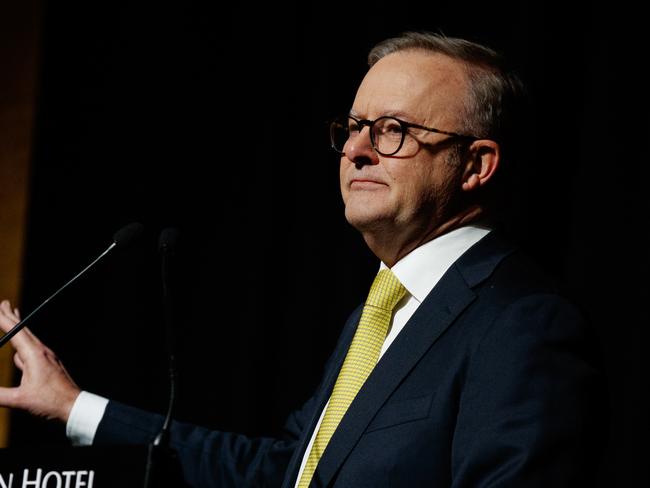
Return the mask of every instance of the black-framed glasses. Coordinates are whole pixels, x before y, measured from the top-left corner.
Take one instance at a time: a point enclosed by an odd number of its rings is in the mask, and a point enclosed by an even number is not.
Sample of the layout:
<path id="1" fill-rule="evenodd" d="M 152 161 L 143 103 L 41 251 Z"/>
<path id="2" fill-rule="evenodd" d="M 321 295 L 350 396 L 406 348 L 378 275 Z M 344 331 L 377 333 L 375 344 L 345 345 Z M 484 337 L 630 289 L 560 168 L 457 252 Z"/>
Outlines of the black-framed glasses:
<path id="1" fill-rule="evenodd" d="M 407 122 L 391 116 L 383 116 L 373 120 L 359 119 L 350 115 L 332 121 L 330 125 L 330 137 L 332 149 L 344 155 L 344 146 L 351 137 L 358 136 L 366 125 L 369 129 L 372 146 L 376 152 L 384 156 L 391 156 L 397 153 L 402 147 L 409 128 L 414 128 L 458 138 L 473 140 L 479 139 L 476 137 L 427 127 Z"/>

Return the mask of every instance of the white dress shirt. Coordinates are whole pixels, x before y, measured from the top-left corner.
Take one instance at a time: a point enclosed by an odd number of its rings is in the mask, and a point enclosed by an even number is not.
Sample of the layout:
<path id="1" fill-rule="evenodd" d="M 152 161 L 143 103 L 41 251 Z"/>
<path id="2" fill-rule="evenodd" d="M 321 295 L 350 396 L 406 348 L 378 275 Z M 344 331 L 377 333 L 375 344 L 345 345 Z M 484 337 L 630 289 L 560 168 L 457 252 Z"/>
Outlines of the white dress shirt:
<path id="1" fill-rule="evenodd" d="M 465 252 L 489 232 L 489 228 L 477 225 L 469 225 L 454 230 L 422 245 L 411 252 L 390 268 L 408 292 L 396 307 L 388 333 L 380 353 L 380 358 L 398 335 L 419 306 L 450 266 Z M 109 400 L 85 391 L 78 397 L 71 411 L 66 427 L 66 434 L 74 445 L 91 445 Z M 310 442 L 304 454 L 297 479 L 296 486 L 301 475 L 327 406 L 326 405 L 312 434 Z M 387 267 L 383 262 L 379 269 Z"/>

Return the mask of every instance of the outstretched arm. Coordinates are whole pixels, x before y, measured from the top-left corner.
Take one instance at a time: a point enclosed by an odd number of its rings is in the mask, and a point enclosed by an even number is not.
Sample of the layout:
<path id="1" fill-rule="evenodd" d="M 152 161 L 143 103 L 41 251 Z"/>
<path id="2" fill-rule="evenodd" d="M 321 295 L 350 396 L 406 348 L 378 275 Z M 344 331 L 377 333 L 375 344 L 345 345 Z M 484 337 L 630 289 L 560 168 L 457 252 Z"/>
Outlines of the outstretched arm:
<path id="1" fill-rule="evenodd" d="M 0 386 L 0 406 L 25 410 L 37 416 L 67 422 L 71 410 L 80 390 L 68 373 L 54 352 L 47 347 L 25 327 L 11 339 L 11 343 L 15 349 L 14 362 L 22 374 L 19 386 L 9 388 Z M 3 300 L 0 304 L 0 330 L 5 333 L 21 320 L 18 309 L 13 307 L 8 300 Z"/>

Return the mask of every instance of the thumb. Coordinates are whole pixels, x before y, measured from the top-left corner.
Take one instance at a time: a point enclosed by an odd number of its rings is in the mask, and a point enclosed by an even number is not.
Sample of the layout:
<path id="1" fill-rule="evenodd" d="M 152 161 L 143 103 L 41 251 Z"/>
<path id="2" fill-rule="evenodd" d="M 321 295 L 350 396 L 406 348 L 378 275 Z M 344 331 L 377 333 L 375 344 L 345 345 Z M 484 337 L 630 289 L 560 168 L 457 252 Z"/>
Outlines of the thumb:
<path id="1" fill-rule="evenodd" d="M 9 388 L 5 387 L 0 387 L 0 407 L 15 408 L 19 406 L 18 399 L 18 388 L 16 387 Z"/>

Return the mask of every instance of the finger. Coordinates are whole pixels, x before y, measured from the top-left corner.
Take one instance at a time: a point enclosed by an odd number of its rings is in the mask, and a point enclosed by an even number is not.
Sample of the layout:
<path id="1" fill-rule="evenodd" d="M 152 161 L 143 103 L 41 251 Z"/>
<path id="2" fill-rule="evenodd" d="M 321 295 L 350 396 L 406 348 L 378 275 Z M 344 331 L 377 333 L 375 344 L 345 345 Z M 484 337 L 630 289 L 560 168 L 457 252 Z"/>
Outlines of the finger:
<path id="1" fill-rule="evenodd" d="M 18 321 L 15 320 L 12 315 L 7 315 L 4 310 L 0 310 L 0 330 L 5 331 L 5 332 L 11 329 Z"/>
<path id="2" fill-rule="evenodd" d="M 20 317 L 19 314 L 16 314 L 17 308 L 12 308 L 11 302 L 8 300 L 3 300 L 0 304 L 0 313 L 4 314 L 10 319 L 16 322 L 20 321 Z"/>
<path id="3" fill-rule="evenodd" d="M 21 358 L 19 353 L 15 353 L 13 358 L 15 366 L 21 371 L 23 371 L 24 365 L 24 363 Z"/>
<path id="4" fill-rule="evenodd" d="M 13 312 L 10 301 L 6 299 L 5 299 L 0 302 L 0 310 L 5 313 L 13 316 Z"/>
<path id="5" fill-rule="evenodd" d="M 7 331 L 11 329 L 21 321 L 12 314 L 8 315 L 3 312 L 0 312 L 0 329 Z"/>
<path id="6" fill-rule="evenodd" d="M 0 303 L 0 322 L 4 325 L 3 330 L 7 327 L 11 327 L 20 320 L 16 317 L 11 309 L 10 303 L 6 299 Z"/>
<path id="7" fill-rule="evenodd" d="M 9 341 L 16 351 L 20 351 L 26 355 L 32 350 L 38 349 L 41 345 L 40 341 L 25 327 L 13 335 Z M 9 332 L 15 324 L 8 326 L 6 321 L 0 315 L 0 330 L 4 330 L 4 332 Z"/>
<path id="8" fill-rule="evenodd" d="M 3 300 L 0 304 L 0 331 L 9 332 L 21 320 L 16 316 L 14 314 L 10 302 L 7 300 Z M 25 326 L 10 339 L 11 344 L 18 350 L 40 344 L 40 341 Z"/>
<path id="9" fill-rule="evenodd" d="M 13 308 L 8 300 L 5 300 L 0 303 L 0 320 L 3 316 L 12 322 L 11 328 L 12 327 L 21 321 L 21 316 L 20 311 L 17 307 Z M 30 330 L 25 327 L 21 330 L 32 339 L 37 340 L 37 339 Z"/>

